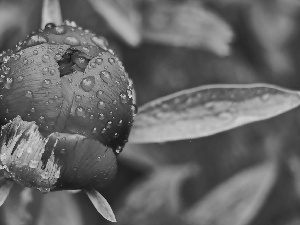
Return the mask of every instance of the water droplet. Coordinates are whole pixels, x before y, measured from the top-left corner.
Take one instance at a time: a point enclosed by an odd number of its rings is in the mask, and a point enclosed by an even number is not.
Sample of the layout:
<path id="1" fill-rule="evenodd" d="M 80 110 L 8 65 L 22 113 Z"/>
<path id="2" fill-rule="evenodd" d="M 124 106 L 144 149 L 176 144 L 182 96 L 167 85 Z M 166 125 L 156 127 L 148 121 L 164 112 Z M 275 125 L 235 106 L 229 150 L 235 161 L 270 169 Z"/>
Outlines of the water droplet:
<path id="1" fill-rule="evenodd" d="M 114 134 L 114 138 L 116 138 L 120 135 L 117 133 L 116 133 Z"/>
<path id="2" fill-rule="evenodd" d="M 113 100 L 113 104 L 117 104 L 117 100 Z"/>
<path id="3" fill-rule="evenodd" d="M 33 113 L 35 112 L 35 108 L 33 106 L 30 111 Z"/>
<path id="4" fill-rule="evenodd" d="M 101 133 L 105 133 L 106 132 L 106 128 L 103 128 L 101 132 Z"/>
<path id="5" fill-rule="evenodd" d="M 75 111 L 76 115 L 80 117 L 85 117 L 85 111 L 83 107 L 80 106 L 76 108 Z"/>
<path id="6" fill-rule="evenodd" d="M 82 100 L 82 97 L 80 95 L 76 95 L 75 97 L 75 101 L 77 101 L 77 102 Z"/>
<path id="7" fill-rule="evenodd" d="M 58 179 L 60 176 L 60 170 L 58 170 L 57 172 L 56 170 L 54 177 Z"/>
<path id="8" fill-rule="evenodd" d="M 4 99 L 3 98 L 3 95 L 0 95 L 0 100 Z"/>
<path id="9" fill-rule="evenodd" d="M 22 82 L 24 78 L 23 76 L 19 76 L 17 79 L 18 82 Z"/>
<path id="10" fill-rule="evenodd" d="M 94 115 L 90 115 L 89 119 L 90 118 L 92 121 L 94 119 Z"/>
<path id="11" fill-rule="evenodd" d="M 101 71 L 100 74 L 101 79 L 105 82 L 109 82 L 111 77 L 110 73 L 109 72 L 104 70 L 105 71 Z"/>
<path id="12" fill-rule="evenodd" d="M 66 28 L 63 26 L 58 26 L 54 28 L 53 31 L 54 33 L 58 34 L 62 34 L 66 32 Z"/>
<path id="13" fill-rule="evenodd" d="M 103 101 L 99 101 L 97 107 L 100 109 L 104 109 L 105 107 L 105 103 Z"/>
<path id="14" fill-rule="evenodd" d="M 73 45 L 73 46 L 81 44 L 80 43 L 80 41 L 75 37 L 69 36 L 65 38 L 64 43 L 69 45 Z"/>
<path id="15" fill-rule="evenodd" d="M 61 61 L 62 55 L 60 54 L 56 54 L 55 56 L 55 60 L 59 61 L 60 59 Z"/>
<path id="16" fill-rule="evenodd" d="M 33 92 L 31 91 L 27 91 L 25 95 L 27 98 L 33 98 Z"/>
<path id="17" fill-rule="evenodd" d="M 31 160 L 29 163 L 29 167 L 32 168 L 37 168 L 39 161 L 35 160 Z"/>
<path id="18" fill-rule="evenodd" d="M 124 123 L 122 122 L 124 121 L 120 120 L 119 119 L 118 126 L 120 126 Z"/>
<path id="19" fill-rule="evenodd" d="M 123 104 L 127 103 L 127 97 L 125 93 L 121 93 L 120 95 L 120 99 Z"/>
<path id="20" fill-rule="evenodd" d="M 85 78 L 81 81 L 81 85 L 80 83 L 82 89 L 86 92 L 87 92 L 91 91 L 95 84 L 95 78 L 92 76 L 90 76 Z"/>
<path id="21" fill-rule="evenodd" d="M 42 178 L 44 179 L 48 179 L 50 176 L 48 172 L 44 171 L 43 171 L 41 175 Z"/>
<path id="22" fill-rule="evenodd" d="M 12 87 L 13 82 L 13 78 L 6 78 L 6 81 L 4 85 L 4 88 L 9 89 Z"/>
<path id="23" fill-rule="evenodd" d="M 112 121 L 108 121 L 106 125 L 106 128 L 109 129 L 113 126 L 110 125 L 112 125 Z"/>
<path id="24" fill-rule="evenodd" d="M 9 74 L 11 69 L 9 67 L 5 66 L 3 66 L 3 71 L 5 75 L 8 75 Z"/>
<path id="25" fill-rule="evenodd" d="M 115 58 L 110 58 L 109 57 L 108 62 L 113 65 L 115 62 Z"/>
<path id="26" fill-rule="evenodd" d="M 118 146 L 116 150 L 115 150 L 117 154 L 120 154 L 121 153 L 123 148 L 121 147 L 123 146 Z"/>
<path id="27" fill-rule="evenodd" d="M 24 59 L 23 62 L 24 65 L 27 65 L 28 64 L 28 60 L 26 59 Z"/>
<path id="28" fill-rule="evenodd" d="M 90 65 L 92 68 L 96 68 L 96 64 L 93 62 L 91 63 L 90 64 Z"/>
<path id="29" fill-rule="evenodd" d="M 99 120 L 103 120 L 104 118 L 104 114 L 100 113 L 98 118 Z"/>
<path id="30" fill-rule="evenodd" d="M 101 90 L 97 91 L 96 96 L 99 98 L 101 98 L 103 93 L 103 92 L 104 91 Z"/>
<path id="31" fill-rule="evenodd" d="M 44 54 L 42 57 L 42 61 L 46 63 L 48 63 L 50 60 L 50 56 L 48 54 Z"/>
<path id="32" fill-rule="evenodd" d="M 48 67 L 44 67 L 43 69 L 42 67 L 42 74 L 46 75 L 47 73 L 48 75 L 49 69 Z"/>
<path id="33" fill-rule="evenodd" d="M 35 49 L 33 52 L 34 55 L 37 55 L 38 53 L 37 49 L 36 51 Z"/>
<path id="34" fill-rule="evenodd" d="M 132 115 L 135 116 L 137 114 L 138 110 L 137 106 L 134 104 L 132 104 L 131 107 Z"/>
<path id="35" fill-rule="evenodd" d="M 45 123 L 45 117 L 41 115 L 38 119 L 39 122 L 41 123 Z"/>
<path id="36" fill-rule="evenodd" d="M 45 29 L 53 29 L 56 25 L 53 23 L 48 23 L 45 25 Z"/>
<path id="37" fill-rule="evenodd" d="M 48 88 L 49 88 L 52 83 L 50 79 L 45 79 L 42 84 L 43 87 Z"/>
<path id="38" fill-rule="evenodd" d="M 50 72 L 51 75 L 54 75 L 55 73 L 55 69 L 51 69 Z"/>
<path id="39" fill-rule="evenodd" d="M 103 61 L 103 59 L 101 58 L 96 58 L 95 61 L 96 64 L 100 65 Z"/>
<path id="40" fill-rule="evenodd" d="M 262 95 L 261 98 L 262 101 L 267 101 L 270 97 L 271 96 L 267 93 L 266 93 Z"/>
<path id="41" fill-rule="evenodd" d="M 46 43 L 48 41 L 46 37 L 42 36 L 37 34 L 38 35 L 34 35 L 28 40 L 27 45 L 29 47 L 37 44 Z"/>
<path id="42" fill-rule="evenodd" d="M 5 76 L 4 75 L 0 75 L 0 83 L 3 83 L 5 80 Z"/>
<path id="43" fill-rule="evenodd" d="M 95 126 L 92 131 L 93 135 L 94 134 L 97 132 L 97 128 Z"/>
<path id="44" fill-rule="evenodd" d="M 97 36 L 94 37 L 90 40 L 96 45 L 101 48 L 105 50 L 107 50 L 107 48 L 105 44 L 105 40 L 99 37 L 95 37 Z"/>

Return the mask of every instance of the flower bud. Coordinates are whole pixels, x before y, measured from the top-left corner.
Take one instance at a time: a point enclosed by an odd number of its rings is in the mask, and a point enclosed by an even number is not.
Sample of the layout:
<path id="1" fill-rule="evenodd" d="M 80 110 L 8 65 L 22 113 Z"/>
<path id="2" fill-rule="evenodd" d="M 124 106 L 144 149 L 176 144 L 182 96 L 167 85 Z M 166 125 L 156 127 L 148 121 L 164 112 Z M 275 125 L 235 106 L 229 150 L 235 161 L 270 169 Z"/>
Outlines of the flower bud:
<path id="1" fill-rule="evenodd" d="M 7 177 L 11 178 L 26 186 L 37 188 L 44 191 L 68 189 L 86 189 L 103 187 L 111 180 L 116 171 L 116 156 L 122 149 L 127 141 L 129 135 L 136 109 L 132 101 L 132 84 L 120 61 L 108 47 L 107 40 L 77 26 L 73 23 L 67 22 L 62 25 L 47 24 L 44 29 L 30 35 L 23 41 L 18 43 L 15 49 L 1 54 L 0 60 L 0 122 L 2 126 L 0 138 L 0 168 L 5 169 Z"/>

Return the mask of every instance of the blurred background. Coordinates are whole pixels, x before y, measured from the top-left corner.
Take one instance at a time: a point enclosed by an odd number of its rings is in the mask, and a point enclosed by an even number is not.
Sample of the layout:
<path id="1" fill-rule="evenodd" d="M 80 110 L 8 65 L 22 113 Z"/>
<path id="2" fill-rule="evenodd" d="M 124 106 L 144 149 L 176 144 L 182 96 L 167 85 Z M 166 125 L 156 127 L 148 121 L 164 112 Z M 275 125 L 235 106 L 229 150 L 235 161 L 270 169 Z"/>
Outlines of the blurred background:
<path id="1" fill-rule="evenodd" d="M 300 90 L 300 1 L 296 0 L 60 0 L 63 19 L 74 20 L 80 26 L 107 38 L 111 47 L 123 62 L 127 72 L 133 80 L 136 93 L 138 106 L 165 95 L 185 89 L 207 84 L 230 83 L 238 84 L 249 83 L 270 83 L 293 89 Z M 244 126 L 209 137 L 168 143 L 135 145 L 128 143 L 119 158 L 118 174 L 112 184 L 101 191 L 111 205 L 120 225 L 300 225 L 300 125 L 299 108 L 269 120 Z M 84 225 L 109 224 L 97 212 L 86 196 L 82 193 L 58 192 L 45 195 L 15 184 L 8 199 L 0 209 L 0 225 Z M 40 28 L 42 9 L 42 0 L 0 0 L 0 51 L 11 48 L 32 31 Z"/>

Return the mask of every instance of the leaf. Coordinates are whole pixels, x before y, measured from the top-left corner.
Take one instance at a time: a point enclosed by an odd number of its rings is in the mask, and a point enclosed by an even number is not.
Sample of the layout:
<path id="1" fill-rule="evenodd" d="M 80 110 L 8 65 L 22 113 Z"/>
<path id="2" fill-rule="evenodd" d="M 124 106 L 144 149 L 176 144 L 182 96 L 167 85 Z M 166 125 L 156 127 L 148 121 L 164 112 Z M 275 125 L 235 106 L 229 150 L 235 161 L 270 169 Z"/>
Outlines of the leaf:
<path id="1" fill-rule="evenodd" d="M 106 219 L 112 222 L 117 222 L 114 214 L 109 204 L 105 198 L 97 191 L 93 189 L 91 190 L 85 190 L 86 193 L 93 204 L 98 212 Z"/>
<path id="2" fill-rule="evenodd" d="M 3 204 L 8 196 L 13 183 L 12 181 L 3 177 L 4 178 L 0 178 L 0 207 Z"/>
<path id="3" fill-rule="evenodd" d="M 185 217 L 188 224 L 193 225 L 247 225 L 261 209 L 269 193 L 275 182 L 277 173 L 276 167 L 273 162 L 268 162 L 261 165 L 251 168 L 236 175 L 232 178 L 215 189 L 186 213 Z"/>
<path id="4" fill-rule="evenodd" d="M 132 6 L 131 1 L 125 0 L 120 1 L 114 0 L 89 0 L 89 1 L 96 11 L 104 18 L 117 35 L 118 35 L 128 44 L 132 46 L 137 46 L 141 41 L 141 35 L 139 29 L 139 15 L 134 9 Z"/>
<path id="5" fill-rule="evenodd" d="M 227 56 L 230 52 L 230 48 L 229 44 L 233 38 L 233 32 L 228 24 L 214 13 L 203 7 L 200 3 L 190 2 L 182 4 L 177 4 L 171 1 L 168 3 L 165 1 L 152 1 L 152 3 L 148 4 L 144 13 L 143 36 L 147 41 L 156 42 L 168 45 L 184 47 L 207 49 L 221 56 Z"/>
<path id="6" fill-rule="evenodd" d="M 41 24 L 41 28 L 43 29 L 47 23 L 53 23 L 57 25 L 63 24 L 62 23 L 62 18 L 60 6 L 59 0 L 44 0 L 43 3 L 42 13 Z"/>
<path id="7" fill-rule="evenodd" d="M 82 225 L 83 221 L 81 214 L 80 208 L 75 201 L 72 195 L 64 191 L 54 192 L 48 194 L 44 196 L 43 203 L 42 211 L 39 219 L 37 224 L 40 225 Z"/>
<path id="8" fill-rule="evenodd" d="M 125 205 L 121 207 L 117 215 L 122 224 L 174 224 L 178 218 L 175 217 L 180 215 L 182 204 L 182 187 L 185 182 L 199 174 L 199 167 L 194 164 L 188 164 L 186 165 L 168 166 L 160 167 L 144 180 L 133 187 L 127 196 L 125 201 Z M 169 219 L 173 221 L 165 222 Z"/>
<path id="9" fill-rule="evenodd" d="M 286 89 L 277 86 L 265 84 L 225 85 L 208 85 L 189 89 L 166 96 L 150 102 L 139 108 L 139 112 L 135 119 L 129 140 L 132 143 L 141 143 L 162 142 L 203 137 L 211 135 L 253 122 L 267 119 L 281 114 L 299 106 L 300 102 L 299 92 Z"/>

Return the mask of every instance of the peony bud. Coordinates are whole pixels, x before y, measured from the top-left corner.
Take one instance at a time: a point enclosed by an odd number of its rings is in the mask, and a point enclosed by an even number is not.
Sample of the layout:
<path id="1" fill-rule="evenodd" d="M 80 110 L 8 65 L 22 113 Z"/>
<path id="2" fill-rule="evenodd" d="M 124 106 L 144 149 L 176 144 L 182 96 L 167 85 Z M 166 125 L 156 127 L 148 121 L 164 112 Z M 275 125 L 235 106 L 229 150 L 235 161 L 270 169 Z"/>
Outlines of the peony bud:
<path id="1" fill-rule="evenodd" d="M 132 99 L 132 84 L 121 63 L 112 50 L 108 48 L 106 40 L 88 31 L 76 26 L 74 22 L 66 22 L 62 25 L 47 24 L 44 29 L 30 35 L 23 41 L 18 43 L 15 49 L 1 54 L 0 60 L 0 122 L 2 126 L 0 138 L 0 168 L 4 169 L 6 177 L 14 180 L 28 187 L 36 188 L 44 192 L 68 189 L 81 189 L 88 190 L 102 187 L 108 184 L 116 173 L 116 156 L 122 149 L 127 141 L 129 135 L 136 109 Z"/>

